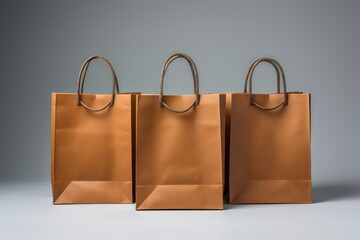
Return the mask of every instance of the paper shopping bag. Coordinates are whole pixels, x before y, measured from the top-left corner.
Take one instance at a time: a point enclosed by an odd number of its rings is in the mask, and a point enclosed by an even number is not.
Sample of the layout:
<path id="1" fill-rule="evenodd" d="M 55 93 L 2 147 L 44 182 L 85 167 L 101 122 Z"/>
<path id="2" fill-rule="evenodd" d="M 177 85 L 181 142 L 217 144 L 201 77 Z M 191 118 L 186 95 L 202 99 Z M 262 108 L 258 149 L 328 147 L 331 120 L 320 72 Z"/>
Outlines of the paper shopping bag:
<path id="1" fill-rule="evenodd" d="M 133 203 L 133 170 L 132 161 L 134 157 L 133 148 L 135 125 L 135 104 L 136 98 L 134 94 L 119 94 L 117 79 L 111 64 L 101 56 L 92 56 L 84 62 L 79 75 L 77 93 L 52 93 L 52 133 L 51 178 L 54 204 L 91 203 Z M 113 90 L 111 94 L 83 94 L 83 85 L 86 72 L 90 63 L 93 59 L 98 59 L 108 65 L 112 73 L 113 81 Z"/>
<path id="2" fill-rule="evenodd" d="M 254 62 L 250 68 L 246 79 L 244 93 L 234 93 L 228 95 L 231 106 L 231 113 L 229 169 L 230 203 L 311 203 L 311 162 L 310 139 L 310 94 L 287 92 L 284 72 L 279 63 L 273 59 L 261 58 Z M 278 77 L 278 94 L 256 94 L 252 92 L 252 77 L 255 67 L 262 62 L 268 62 L 275 67 Z M 280 77 L 283 83 L 283 92 L 280 94 Z"/>
<path id="3" fill-rule="evenodd" d="M 160 95 L 139 95 L 137 104 L 136 189 L 136 210 L 155 209 L 223 209 L 223 174 L 225 115 L 225 95 L 219 94 L 199 94 L 199 86 L 197 70 L 193 60 L 187 55 L 178 53 L 169 57 L 162 68 Z M 189 64 L 192 72 L 194 83 L 194 95 L 163 96 L 163 79 L 169 64 L 177 58 L 184 58 Z"/>

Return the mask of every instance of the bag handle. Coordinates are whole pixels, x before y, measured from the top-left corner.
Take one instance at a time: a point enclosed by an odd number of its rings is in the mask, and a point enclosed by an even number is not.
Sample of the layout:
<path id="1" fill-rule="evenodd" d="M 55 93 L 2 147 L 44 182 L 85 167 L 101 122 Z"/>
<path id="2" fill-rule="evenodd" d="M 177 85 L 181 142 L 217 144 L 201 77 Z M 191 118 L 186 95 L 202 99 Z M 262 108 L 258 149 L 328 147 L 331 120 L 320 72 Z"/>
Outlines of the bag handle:
<path id="1" fill-rule="evenodd" d="M 276 65 L 275 62 L 271 61 L 274 59 L 270 59 L 270 57 L 268 63 L 270 63 L 275 69 L 277 77 L 277 93 L 280 94 L 280 74 L 279 70 Z M 257 61 L 254 61 L 251 65 L 247 74 L 245 83 L 244 92 L 245 93 L 247 93 L 247 88 L 249 77 L 250 71 L 251 67 L 252 69 L 255 63 L 256 64 Z M 258 58 L 257 60 L 259 60 Z"/>
<path id="2" fill-rule="evenodd" d="M 271 58 L 259 58 L 252 64 L 248 71 L 245 83 L 244 91 L 246 94 L 247 90 L 249 84 L 249 106 L 253 105 L 262 110 L 264 110 L 268 111 L 277 109 L 283 106 L 287 106 L 288 102 L 288 100 L 286 88 L 286 84 L 285 75 L 283 70 L 280 64 L 275 60 Z M 274 66 L 275 69 L 277 74 L 278 88 L 278 93 L 280 93 L 280 78 L 281 78 L 283 85 L 283 100 L 278 104 L 274 106 L 270 107 L 266 107 L 262 106 L 255 101 L 252 97 L 253 93 L 252 92 L 252 81 L 253 73 L 257 65 L 262 62 L 267 62 Z"/>
<path id="3" fill-rule="evenodd" d="M 77 106 L 82 106 L 87 109 L 93 112 L 99 112 L 104 110 L 108 107 L 112 107 L 114 104 L 115 98 L 115 94 L 119 94 L 119 89 L 116 75 L 114 70 L 112 66 L 108 60 L 101 56 L 97 55 L 92 55 L 94 56 L 89 57 L 83 64 L 80 70 L 78 78 L 77 99 Z M 112 74 L 112 81 L 113 83 L 111 100 L 104 106 L 96 109 L 91 107 L 84 103 L 81 99 L 81 94 L 83 94 L 84 83 L 87 71 L 91 61 L 95 60 L 93 59 L 98 59 L 104 63 L 108 66 Z"/>
<path id="4" fill-rule="evenodd" d="M 163 66 L 161 71 L 160 84 L 160 92 L 159 99 L 160 107 L 164 107 L 169 110 L 175 113 L 184 113 L 190 110 L 192 107 L 199 106 L 200 101 L 199 88 L 198 72 L 195 64 L 191 57 L 186 54 L 182 53 L 176 53 L 168 57 Z M 164 102 L 163 99 L 163 85 L 165 74 L 169 65 L 177 58 L 184 58 L 188 63 L 190 67 L 192 74 L 193 78 L 194 90 L 195 98 L 192 104 L 188 107 L 184 109 L 180 110 L 176 110 L 171 107 Z"/>

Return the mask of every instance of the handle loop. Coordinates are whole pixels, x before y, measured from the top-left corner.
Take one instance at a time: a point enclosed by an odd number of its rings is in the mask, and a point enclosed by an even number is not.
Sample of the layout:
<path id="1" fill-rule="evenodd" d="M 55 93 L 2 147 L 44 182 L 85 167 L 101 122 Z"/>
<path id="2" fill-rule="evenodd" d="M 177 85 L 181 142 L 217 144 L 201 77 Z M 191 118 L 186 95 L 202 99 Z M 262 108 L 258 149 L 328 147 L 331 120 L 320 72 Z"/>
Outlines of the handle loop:
<path id="1" fill-rule="evenodd" d="M 114 70 L 112 66 L 108 60 L 101 56 L 97 55 L 92 55 L 94 56 L 89 57 L 83 64 L 80 70 L 78 78 L 77 99 L 77 106 L 82 106 L 87 109 L 93 112 L 99 112 L 104 110 L 109 107 L 111 107 L 114 105 L 115 95 L 119 93 L 119 89 L 116 75 Z M 81 99 L 81 94 L 83 93 L 84 83 L 87 71 L 91 61 L 95 60 L 93 59 L 98 59 L 104 63 L 108 66 L 112 74 L 112 81 L 113 83 L 111 100 L 104 106 L 96 109 L 91 107 L 84 103 Z"/>
<path id="2" fill-rule="evenodd" d="M 268 63 L 270 63 L 274 68 L 276 72 L 277 78 L 277 92 L 279 95 L 280 91 L 280 74 L 279 70 L 276 65 L 273 61 L 268 61 Z M 250 71 L 249 71 L 248 71 L 245 82 L 244 93 L 247 93 L 247 88 L 248 82 Z M 258 61 L 254 61 L 251 65 L 249 69 L 253 68 L 254 64 Z"/>
<path id="3" fill-rule="evenodd" d="M 288 102 L 288 100 L 286 88 L 286 84 L 285 75 L 283 70 L 280 64 L 275 60 L 271 58 L 260 58 L 253 62 L 253 63 L 249 69 L 246 79 L 244 88 L 244 92 L 246 93 L 249 85 L 249 106 L 253 105 L 262 110 L 270 111 L 273 110 L 277 109 L 283 106 L 287 106 Z M 252 98 L 253 93 L 252 92 L 252 81 L 253 73 L 257 65 L 262 62 L 267 62 L 274 66 L 275 70 L 276 70 L 277 76 L 278 93 L 280 93 L 280 78 L 281 78 L 283 85 L 283 100 L 278 104 L 274 106 L 270 107 L 266 107 L 262 106 L 258 103 Z"/>
<path id="4" fill-rule="evenodd" d="M 190 110 L 191 108 L 199 105 L 200 101 L 199 87 L 198 72 L 195 64 L 191 57 L 186 54 L 182 53 L 175 53 L 167 58 L 162 68 L 160 80 L 160 92 L 159 99 L 160 107 L 164 107 L 169 110 L 175 113 L 184 113 Z M 192 73 L 194 88 L 195 99 L 191 105 L 184 109 L 180 110 L 176 110 L 171 107 L 163 101 L 163 85 L 165 74 L 169 65 L 177 58 L 184 58 L 188 63 L 190 67 Z"/>

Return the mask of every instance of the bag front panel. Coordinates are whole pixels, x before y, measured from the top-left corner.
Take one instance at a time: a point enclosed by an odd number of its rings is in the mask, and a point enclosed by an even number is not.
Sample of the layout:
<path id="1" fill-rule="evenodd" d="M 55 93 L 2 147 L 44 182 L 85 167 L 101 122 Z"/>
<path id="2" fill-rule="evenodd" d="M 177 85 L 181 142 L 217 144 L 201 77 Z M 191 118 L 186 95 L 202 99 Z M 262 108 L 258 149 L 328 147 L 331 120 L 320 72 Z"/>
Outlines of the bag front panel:
<path id="1" fill-rule="evenodd" d="M 175 113 L 159 106 L 159 95 L 143 95 L 138 97 L 137 126 L 137 153 L 136 174 L 137 196 L 137 207 L 148 208 L 215 208 L 222 208 L 223 167 L 224 151 L 224 124 L 225 116 L 220 116 L 225 114 L 225 96 L 217 94 L 205 94 L 201 96 L 200 105 L 193 108 L 185 113 Z M 182 108 L 191 104 L 194 96 L 164 96 L 164 101 L 174 108 Z M 185 198 L 172 204 L 172 196 L 169 192 L 181 194 Z M 148 207 L 144 202 L 151 195 L 150 199 L 160 198 L 156 200 L 152 200 Z M 172 185 L 175 191 L 162 187 Z M 209 198 L 214 198 L 215 203 L 207 206 L 207 202 L 214 201 Z M 155 196 L 157 191 L 161 192 L 161 197 Z M 197 202 L 196 197 L 203 200 Z M 200 192 L 204 193 L 196 196 Z M 207 193 L 209 197 L 204 197 Z"/>
<path id="2" fill-rule="evenodd" d="M 103 111 L 94 113 L 82 107 L 76 105 L 76 94 L 53 94 L 53 160 L 52 164 L 54 196 L 54 203 L 90 203 L 94 200 L 96 203 L 109 202 L 132 202 L 132 125 L 131 94 L 116 94 L 114 106 L 108 108 Z M 105 104 L 109 101 L 110 95 L 102 94 L 82 94 L 82 100 L 93 107 L 97 107 Z M 114 193 L 106 193 L 106 187 Z M 93 195 L 98 195 L 101 193 L 102 196 L 93 197 Z M 113 181 L 115 184 L 108 183 L 104 183 Z M 77 193 L 73 191 L 70 189 L 76 189 Z M 126 191 L 123 193 L 116 193 L 120 191 Z M 120 186 L 119 190 L 115 189 Z"/>
<path id="3" fill-rule="evenodd" d="M 232 202 L 311 202 L 311 174 L 310 131 L 310 94 L 288 94 L 288 105 L 273 111 L 264 111 L 253 106 L 249 106 L 248 94 L 237 93 L 232 95 L 231 130 L 230 165 L 230 197 Z M 254 94 L 252 98 L 265 107 L 276 105 L 282 100 L 282 94 Z"/>

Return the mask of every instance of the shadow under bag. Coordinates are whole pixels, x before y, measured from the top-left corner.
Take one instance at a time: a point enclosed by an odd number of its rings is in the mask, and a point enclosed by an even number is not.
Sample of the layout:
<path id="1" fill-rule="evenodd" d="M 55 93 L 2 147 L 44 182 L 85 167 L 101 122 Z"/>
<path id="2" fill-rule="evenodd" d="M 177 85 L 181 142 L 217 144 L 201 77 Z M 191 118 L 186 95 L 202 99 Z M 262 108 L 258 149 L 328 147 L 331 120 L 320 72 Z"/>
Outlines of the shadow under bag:
<path id="1" fill-rule="evenodd" d="M 279 63 L 273 59 L 267 58 L 260 58 L 254 62 L 250 68 L 246 79 L 244 93 L 236 93 L 228 94 L 227 103 L 231 105 L 230 120 L 230 139 L 229 172 L 230 203 L 311 203 L 311 161 L 310 138 L 310 94 L 296 93 L 287 92 L 285 78 L 283 70 Z M 252 89 L 252 77 L 255 67 L 262 62 L 268 62 L 275 67 L 278 79 L 278 94 L 253 94 Z M 280 94 L 280 77 L 283 84 L 283 92 Z"/>
<path id="2" fill-rule="evenodd" d="M 101 56 L 92 56 L 84 62 L 79 75 L 77 93 L 52 93 L 52 133 L 51 178 L 54 204 L 89 203 L 133 203 L 133 174 L 132 160 L 134 156 L 133 152 L 135 108 L 135 94 L 119 94 L 118 85 L 115 73 L 110 63 Z M 98 59 L 108 65 L 112 73 L 113 81 L 113 87 L 112 94 L 83 94 L 83 86 L 86 72 L 90 63 L 93 59 Z"/>
<path id="3" fill-rule="evenodd" d="M 136 210 L 155 209 L 223 209 L 223 174 L 225 115 L 225 94 L 199 94 L 199 85 L 196 67 L 192 59 L 187 55 L 178 53 L 169 57 L 162 68 L 160 95 L 139 95 L 137 103 L 137 139 L 136 180 Z M 190 64 L 194 82 L 195 95 L 163 96 L 163 79 L 169 64 L 177 58 L 183 58 Z"/>

